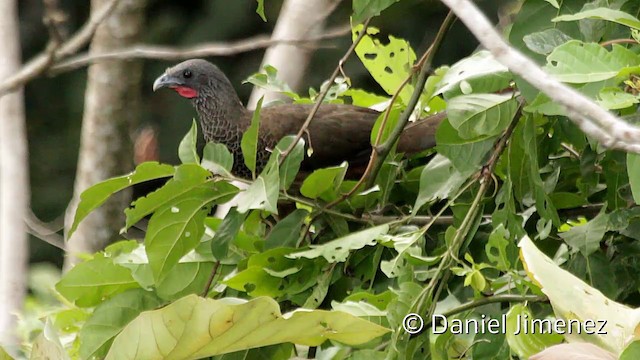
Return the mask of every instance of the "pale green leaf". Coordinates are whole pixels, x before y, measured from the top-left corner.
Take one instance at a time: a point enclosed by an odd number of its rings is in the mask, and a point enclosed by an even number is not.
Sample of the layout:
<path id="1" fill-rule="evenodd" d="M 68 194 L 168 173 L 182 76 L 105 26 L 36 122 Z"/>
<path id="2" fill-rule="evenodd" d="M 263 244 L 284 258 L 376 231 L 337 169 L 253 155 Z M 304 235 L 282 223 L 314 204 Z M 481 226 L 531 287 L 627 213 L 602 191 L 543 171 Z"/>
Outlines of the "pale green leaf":
<path id="1" fill-rule="evenodd" d="M 279 193 L 279 174 L 277 162 L 271 162 L 254 182 L 244 191 L 239 194 L 237 198 L 238 208 L 239 212 L 244 213 L 251 209 L 265 210 L 275 214 L 278 213 L 277 204 Z"/>
<path id="2" fill-rule="evenodd" d="M 239 299 L 227 298 L 218 300 L 206 299 L 194 295 L 190 295 L 158 310 L 143 312 L 124 329 L 115 339 L 110 351 L 107 356 L 107 360 L 125 359 L 134 360 L 162 359 L 167 360 L 184 360 L 197 359 L 247 349 L 288 342 L 309 346 L 319 346 L 327 340 L 335 341 L 349 345 L 361 344 L 383 335 L 390 330 L 367 321 L 342 312 L 321 310 L 299 311 L 282 315 L 277 303 L 270 298 L 262 297 L 248 301 Z"/>
<path id="3" fill-rule="evenodd" d="M 345 262 L 351 250 L 355 250 L 360 249 L 366 246 L 374 246 L 377 242 L 377 238 L 389 231 L 389 225 L 379 225 L 374 227 L 350 234 L 346 236 L 333 240 L 321 245 L 314 246 L 310 246 L 311 249 L 290 254 L 286 256 L 293 259 L 298 258 L 303 258 L 314 259 L 320 257 L 324 257 L 329 263 Z"/>
<path id="4" fill-rule="evenodd" d="M 178 152 L 179 158 L 183 164 L 190 163 L 199 163 L 200 161 L 197 151 L 196 147 L 197 141 L 197 124 L 195 118 L 192 122 L 192 125 L 188 133 L 184 136 L 179 145 Z"/>
<path id="5" fill-rule="evenodd" d="M 155 162 L 146 162 L 137 166 L 132 173 L 118 177 L 109 179 L 94 185 L 83 192 L 80 196 L 80 200 L 75 215 L 73 223 L 66 237 L 70 238 L 81 221 L 92 211 L 101 205 L 113 194 L 132 185 L 155 179 L 166 177 L 173 175 L 175 170 L 173 166 L 162 164 Z"/>
<path id="6" fill-rule="evenodd" d="M 575 21 L 585 19 L 596 19 L 605 20 L 624 25 L 637 30 L 640 30 L 640 20 L 632 15 L 623 11 L 601 7 L 601 8 L 592 9 L 581 11 L 577 13 L 568 15 L 561 15 L 551 20 L 555 22 L 564 21 Z"/>
<path id="7" fill-rule="evenodd" d="M 550 28 L 542 31 L 529 34 L 523 37 L 525 45 L 532 51 L 539 54 L 546 55 L 552 52 L 557 47 L 573 39 L 557 28 Z"/>
<path id="8" fill-rule="evenodd" d="M 241 148 L 243 155 L 245 164 L 255 178 L 256 166 L 256 159 L 259 139 L 260 117 L 260 113 L 264 97 L 261 97 L 259 100 L 253 113 L 251 123 L 249 127 L 244 133 L 241 140 Z"/>
<path id="9" fill-rule="evenodd" d="M 467 177 L 462 175 L 459 171 L 457 171 L 449 159 L 437 153 L 422 170 L 420 178 L 420 185 L 419 192 L 414 205 L 412 212 L 417 213 L 424 204 L 440 199 L 445 199 L 455 193 L 465 181 Z"/>
<path id="10" fill-rule="evenodd" d="M 215 174 L 224 175 L 229 175 L 233 166 L 233 156 L 226 146 L 222 144 L 212 143 L 207 143 L 204 148 L 203 153 L 203 158 L 201 164 L 201 166 Z"/>
<path id="11" fill-rule="evenodd" d="M 448 105 L 447 114 L 449 122 L 457 131 L 459 136 L 464 139 L 472 139 L 480 137 L 487 137 L 501 134 L 512 120 L 518 107 L 517 100 L 510 95 L 482 94 L 469 94 L 455 97 L 449 101 Z"/>

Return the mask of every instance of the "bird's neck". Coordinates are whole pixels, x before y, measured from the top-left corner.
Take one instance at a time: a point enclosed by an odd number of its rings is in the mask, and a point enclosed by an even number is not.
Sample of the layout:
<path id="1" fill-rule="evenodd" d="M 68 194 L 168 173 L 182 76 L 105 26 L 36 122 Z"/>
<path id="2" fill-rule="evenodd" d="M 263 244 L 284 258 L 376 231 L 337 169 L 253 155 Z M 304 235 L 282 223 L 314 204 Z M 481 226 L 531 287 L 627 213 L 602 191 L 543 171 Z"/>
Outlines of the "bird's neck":
<path id="1" fill-rule="evenodd" d="M 246 115 L 247 111 L 236 94 L 235 90 L 231 89 L 230 91 L 219 91 L 199 97 L 194 99 L 194 105 L 199 116 L 204 136 L 207 142 L 212 142 L 222 143 L 228 146 L 235 141 L 240 142 L 238 138 L 246 129 L 249 125 L 248 117 Z"/>

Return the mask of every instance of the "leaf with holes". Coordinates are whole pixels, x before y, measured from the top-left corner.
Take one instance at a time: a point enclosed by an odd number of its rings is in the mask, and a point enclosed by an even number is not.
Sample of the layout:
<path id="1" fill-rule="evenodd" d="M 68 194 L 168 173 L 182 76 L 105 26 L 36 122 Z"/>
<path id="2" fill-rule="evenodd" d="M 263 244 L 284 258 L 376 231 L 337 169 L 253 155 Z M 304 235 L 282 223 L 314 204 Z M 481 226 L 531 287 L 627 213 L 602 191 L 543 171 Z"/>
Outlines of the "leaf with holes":
<path id="1" fill-rule="evenodd" d="M 381 36 L 378 29 L 371 27 L 367 27 L 367 33 L 358 44 L 355 50 L 359 58 L 372 76 L 389 95 L 393 94 L 398 90 L 400 86 L 411 73 L 411 69 L 416 60 L 416 56 L 409 43 L 404 40 L 389 36 L 388 41 L 386 45 L 376 37 Z M 413 91 L 413 85 L 407 84 L 400 93 L 400 99 L 406 104 L 408 103 Z M 363 29 L 363 25 L 357 25 L 352 30 L 352 37 L 355 40 Z"/>
<path id="2" fill-rule="evenodd" d="M 339 238 L 317 246 L 310 246 L 311 250 L 302 251 L 290 254 L 286 257 L 293 258 L 303 258 L 314 259 L 320 257 L 324 257 L 329 263 L 345 262 L 351 250 L 355 250 L 360 249 L 366 246 L 374 246 L 377 242 L 377 238 L 385 234 L 389 231 L 389 226 L 385 224 L 374 227 L 350 234 L 344 237 Z"/>

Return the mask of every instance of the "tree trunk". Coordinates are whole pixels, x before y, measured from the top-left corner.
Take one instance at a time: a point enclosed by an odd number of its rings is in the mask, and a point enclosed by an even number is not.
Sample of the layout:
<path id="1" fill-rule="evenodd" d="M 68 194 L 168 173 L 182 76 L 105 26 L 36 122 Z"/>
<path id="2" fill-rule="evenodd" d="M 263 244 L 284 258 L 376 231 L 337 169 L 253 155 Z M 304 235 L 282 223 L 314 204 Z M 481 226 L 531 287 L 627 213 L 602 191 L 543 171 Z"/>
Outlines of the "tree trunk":
<path id="1" fill-rule="evenodd" d="M 0 97 L 0 345 L 8 345 L 12 347 L 17 345 L 16 328 L 17 314 L 21 311 L 26 290 L 26 277 L 28 266 L 28 238 L 24 220 L 29 204 L 28 146 L 26 136 L 23 91 L 20 90 Z M 7 78 L 18 70 L 21 65 L 20 40 L 18 22 L 17 0 L 2 0 L 0 4 L 0 72 L 0 79 Z"/>
<path id="2" fill-rule="evenodd" d="M 286 0 L 283 4 L 271 39 L 288 40 L 297 40 L 307 38 L 319 34 L 324 27 L 324 20 L 341 0 Z M 262 65 L 270 65 L 278 69 L 278 78 L 285 82 L 293 89 L 298 91 L 307 68 L 311 55 L 311 50 L 293 45 L 280 44 L 268 48 L 263 59 Z M 265 93 L 264 89 L 255 87 L 248 104 L 248 108 L 255 108 L 258 101 L 263 94 L 265 103 L 283 98 L 283 95 L 272 92 Z"/>
<path id="3" fill-rule="evenodd" d="M 97 63 L 89 67 L 78 165 L 74 190 L 74 198 L 68 208 L 65 227 L 68 231 L 74 216 L 79 196 L 85 189 L 105 179 L 132 171 L 132 155 L 131 132 L 139 116 L 142 66 L 140 61 L 111 60 Z M 65 267 L 69 268 L 76 260 L 76 255 L 83 253 L 92 253 L 101 249 L 117 237 L 119 228 L 124 224 L 123 210 L 130 199 L 128 193 L 121 192 L 87 217 L 68 241 L 69 254 Z M 143 28 L 146 0 L 125 0 L 120 2 L 110 17 L 98 27 L 91 44 L 90 53 L 102 53 L 133 45 L 139 41 Z M 102 8 L 109 0 L 91 0 L 92 12 Z"/>

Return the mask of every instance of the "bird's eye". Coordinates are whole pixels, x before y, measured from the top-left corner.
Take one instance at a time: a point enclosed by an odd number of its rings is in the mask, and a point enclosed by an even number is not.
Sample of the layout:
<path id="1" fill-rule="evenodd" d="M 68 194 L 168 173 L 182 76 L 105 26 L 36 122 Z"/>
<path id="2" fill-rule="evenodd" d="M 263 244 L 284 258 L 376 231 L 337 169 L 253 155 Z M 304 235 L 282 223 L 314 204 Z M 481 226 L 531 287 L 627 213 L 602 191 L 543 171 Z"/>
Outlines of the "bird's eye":
<path id="1" fill-rule="evenodd" d="M 192 76 L 192 72 L 189 70 L 184 70 L 183 75 L 186 78 L 191 78 Z"/>

